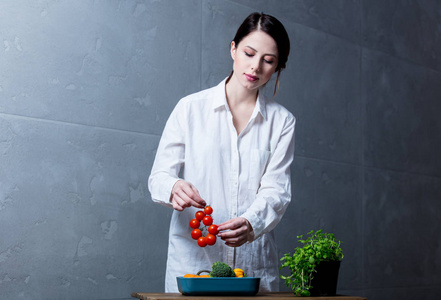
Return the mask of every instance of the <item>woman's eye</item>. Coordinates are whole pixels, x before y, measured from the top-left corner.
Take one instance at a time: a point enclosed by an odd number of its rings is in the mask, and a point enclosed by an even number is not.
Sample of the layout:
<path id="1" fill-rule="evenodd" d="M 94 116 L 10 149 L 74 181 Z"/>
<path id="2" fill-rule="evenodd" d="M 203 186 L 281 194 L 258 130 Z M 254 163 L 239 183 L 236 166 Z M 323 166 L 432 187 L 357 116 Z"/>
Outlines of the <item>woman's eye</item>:
<path id="1" fill-rule="evenodd" d="M 245 55 L 249 57 L 252 57 L 253 55 L 245 51 L 244 50 Z"/>
<path id="2" fill-rule="evenodd" d="M 273 64 L 274 61 L 268 60 L 264 60 L 265 62 L 269 64 Z"/>

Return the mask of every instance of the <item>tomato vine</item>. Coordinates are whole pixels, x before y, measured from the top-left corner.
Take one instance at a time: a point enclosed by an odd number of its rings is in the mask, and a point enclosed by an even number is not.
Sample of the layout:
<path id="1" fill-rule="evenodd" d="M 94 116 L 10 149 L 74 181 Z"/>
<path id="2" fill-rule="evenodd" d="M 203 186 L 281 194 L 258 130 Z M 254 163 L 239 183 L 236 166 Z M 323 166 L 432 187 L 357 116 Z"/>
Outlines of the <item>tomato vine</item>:
<path id="1" fill-rule="evenodd" d="M 213 212 L 213 208 L 209 205 L 204 208 L 204 211 L 200 210 L 195 213 L 195 218 L 190 221 L 189 225 L 192 229 L 191 233 L 191 237 L 197 241 L 197 243 L 200 247 L 204 247 L 208 245 L 211 246 L 215 244 L 217 239 L 216 236 L 218 232 L 217 225 L 213 224 L 213 219 L 211 215 Z M 200 225 L 203 225 L 202 229 L 201 229 Z"/>

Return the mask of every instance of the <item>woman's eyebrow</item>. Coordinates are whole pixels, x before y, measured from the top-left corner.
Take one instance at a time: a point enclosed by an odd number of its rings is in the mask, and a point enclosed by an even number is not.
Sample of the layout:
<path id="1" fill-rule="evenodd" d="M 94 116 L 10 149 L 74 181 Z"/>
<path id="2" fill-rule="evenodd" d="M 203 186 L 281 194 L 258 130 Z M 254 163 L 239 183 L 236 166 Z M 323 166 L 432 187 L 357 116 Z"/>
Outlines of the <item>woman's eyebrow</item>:
<path id="1" fill-rule="evenodd" d="M 244 46 L 256 52 L 259 52 L 257 50 L 252 47 L 247 45 L 248 46 Z M 277 58 L 277 55 L 269 53 L 266 53 L 268 54 L 264 54 L 267 55 L 272 56 Z"/>

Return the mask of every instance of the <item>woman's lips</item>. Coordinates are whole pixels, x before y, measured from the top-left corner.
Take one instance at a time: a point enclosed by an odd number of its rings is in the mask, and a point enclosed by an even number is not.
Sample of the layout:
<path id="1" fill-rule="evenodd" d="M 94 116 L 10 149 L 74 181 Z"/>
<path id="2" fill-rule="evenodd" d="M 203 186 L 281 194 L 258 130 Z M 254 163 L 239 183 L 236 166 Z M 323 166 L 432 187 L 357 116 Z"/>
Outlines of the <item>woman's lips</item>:
<path id="1" fill-rule="evenodd" d="M 247 79 L 248 80 L 254 82 L 258 80 L 259 78 L 250 74 L 246 74 L 246 73 L 244 74 Z"/>

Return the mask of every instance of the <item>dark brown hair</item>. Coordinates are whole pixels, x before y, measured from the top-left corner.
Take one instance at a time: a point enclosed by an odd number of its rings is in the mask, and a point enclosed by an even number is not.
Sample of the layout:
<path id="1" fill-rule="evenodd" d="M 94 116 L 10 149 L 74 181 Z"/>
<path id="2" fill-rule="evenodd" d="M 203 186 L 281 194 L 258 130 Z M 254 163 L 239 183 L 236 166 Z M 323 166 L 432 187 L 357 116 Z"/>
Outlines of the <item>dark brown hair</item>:
<path id="1" fill-rule="evenodd" d="M 259 30 L 268 34 L 275 40 L 278 50 L 278 64 L 275 71 L 278 72 L 276 82 L 274 93 L 275 94 L 277 90 L 280 73 L 286 66 L 290 50 L 290 42 L 289 37 L 282 23 L 274 17 L 263 13 L 254 12 L 247 17 L 239 27 L 233 40 L 236 46 L 237 47 L 242 39 L 252 32 Z M 228 79 L 229 80 L 233 73 L 232 71 Z"/>

